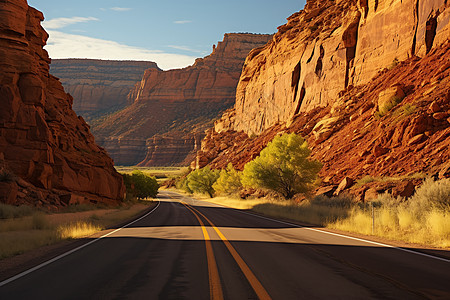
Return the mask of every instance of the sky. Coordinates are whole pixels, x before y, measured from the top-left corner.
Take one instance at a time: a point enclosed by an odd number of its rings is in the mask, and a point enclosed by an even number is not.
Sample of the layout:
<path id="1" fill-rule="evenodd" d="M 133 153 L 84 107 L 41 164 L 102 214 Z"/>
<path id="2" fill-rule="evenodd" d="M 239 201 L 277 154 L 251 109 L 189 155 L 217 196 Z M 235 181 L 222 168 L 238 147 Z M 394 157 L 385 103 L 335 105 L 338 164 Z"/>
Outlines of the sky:
<path id="1" fill-rule="evenodd" d="M 86 58 L 120 60 L 140 60 L 155 61 L 163 70 L 185 67 L 194 63 L 194 59 L 209 55 L 212 51 L 212 46 L 223 40 L 224 33 L 239 32 L 262 33 L 276 33 L 277 27 L 286 23 L 286 18 L 304 8 L 305 0 L 284 0 L 280 1 L 268 0 L 78 0 L 74 1 L 62 0 L 28 0 L 29 5 L 36 8 L 44 13 L 45 20 L 42 24 L 50 36 L 46 48 L 51 58 Z"/>

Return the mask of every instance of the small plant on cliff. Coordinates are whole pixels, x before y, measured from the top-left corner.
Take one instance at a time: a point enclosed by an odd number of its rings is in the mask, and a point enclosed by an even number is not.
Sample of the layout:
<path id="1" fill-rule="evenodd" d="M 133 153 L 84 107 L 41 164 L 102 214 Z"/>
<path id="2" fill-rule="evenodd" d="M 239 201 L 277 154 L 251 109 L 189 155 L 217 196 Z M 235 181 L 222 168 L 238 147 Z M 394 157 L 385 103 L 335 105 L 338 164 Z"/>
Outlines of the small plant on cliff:
<path id="1" fill-rule="evenodd" d="M 218 170 L 211 170 L 209 166 L 204 168 L 195 170 L 189 174 L 186 178 L 186 184 L 191 191 L 195 192 L 208 194 L 212 199 L 214 196 L 214 190 L 213 186 L 219 177 L 220 171 Z"/>
<path id="2" fill-rule="evenodd" d="M 317 175 L 321 168 L 321 163 L 317 161 L 309 159 L 310 153 L 307 142 L 301 137 L 295 134 L 283 134 L 285 135 L 275 137 L 261 152 L 259 156 L 245 166 L 243 173 L 243 182 L 245 186 L 270 189 L 277 192 L 287 199 L 291 199 L 296 193 L 305 193 L 311 189 L 315 180 L 317 179 Z"/>
<path id="3" fill-rule="evenodd" d="M 384 103 L 384 105 L 380 107 L 379 106 L 378 112 L 375 113 L 375 116 L 379 118 L 383 117 L 385 115 L 393 108 L 403 100 L 403 98 L 395 96 L 394 96 L 390 98 L 388 102 Z"/>
<path id="4" fill-rule="evenodd" d="M 154 176 L 149 176 L 145 174 L 141 171 L 133 171 L 131 175 L 123 174 L 124 182 L 127 189 L 127 195 L 131 195 L 138 199 L 144 199 L 150 197 L 154 198 L 158 194 L 159 184 Z"/>
<path id="5" fill-rule="evenodd" d="M 242 187 L 241 176 L 240 172 L 235 169 L 231 163 L 229 163 L 226 169 L 220 170 L 220 175 L 216 182 L 214 183 L 213 187 L 216 192 L 222 194 L 233 194 L 238 192 Z"/>

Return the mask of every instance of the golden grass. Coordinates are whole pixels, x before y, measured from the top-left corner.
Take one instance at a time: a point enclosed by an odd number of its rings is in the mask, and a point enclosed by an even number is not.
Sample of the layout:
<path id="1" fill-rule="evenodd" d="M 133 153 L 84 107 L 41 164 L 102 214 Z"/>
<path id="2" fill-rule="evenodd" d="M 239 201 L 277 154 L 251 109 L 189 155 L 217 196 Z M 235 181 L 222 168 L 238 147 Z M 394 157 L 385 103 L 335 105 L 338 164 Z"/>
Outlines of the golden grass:
<path id="1" fill-rule="evenodd" d="M 64 225 L 63 225 L 57 228 L 57 231 L 59 238 L 64 239 L 74 239 L 87 237 L 92 235 L 95 233 L 105 229 L 97 225 L 95 225 L 89 222 L 82 222 L 80 221 L 75 223 Z"/>
<path id="2" fill-rule="evenodd" d="M 139 203 L 135 205 L 112 209 L 103 209 L 91 211 L 53 214 L 44 214 L 40 212 L 36 212 L 31 216 L 22 217 L 13 219 L 0 219 L 0 258 L 10 257 L 19 254 L 47 245 L 54 244 L 62 240 L 82 238 L 90 236 L 108 227 L 125 221 L 131 218 L 147 208 L 147 204 Z"/>
<path id="3" fill-rule="evenodd" d="M 404 205 L 374 207 L 374 229 L 373 227 L 372 210 L 367 207 L 361 207 L 354 203 L 350 207 L 340 206 L 335 206 L 322 202 L 304 201 L 300 204 L 292 201 L 282 201 L 266 198 L 243 200 L 236 197 L 217 197 L 212 199 L 201 195 L 195 195 L 195 198 L 210 202 L 219 204 L 238 209 L 252 210 L 259 213 L 277 218 L 289 219 L 316 225 L 321 225 L 328 228 L 367 235 L 377 236 L 395 241 L 401 241 L 442 248 L 450 248 L 450 211 L 436 208 L 420 213 Z"/>
<path id="4" fill-rule="evenodd" d="M 381 207 L 375 210 L 374 219 L 374 230 L 372 233 L 372 217 L 371 212 L 358 209 L 354 209 L 348 217 L 328 224 L 327 227 L 340 230 L 351 232 L 377 236 L 392 240 L 396 240 L 436 247 L 446 248 L 450 246 L 450 212 L 434 209 L 419 216 L 413 212 L 405 208 L 391 209 Z"/>

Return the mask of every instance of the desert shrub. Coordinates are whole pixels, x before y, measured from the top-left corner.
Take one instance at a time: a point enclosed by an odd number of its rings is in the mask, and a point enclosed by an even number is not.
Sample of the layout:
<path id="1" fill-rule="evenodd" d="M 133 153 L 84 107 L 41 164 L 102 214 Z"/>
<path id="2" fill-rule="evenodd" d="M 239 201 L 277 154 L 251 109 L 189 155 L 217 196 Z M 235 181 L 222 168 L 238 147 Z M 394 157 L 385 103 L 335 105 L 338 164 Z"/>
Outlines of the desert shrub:
<path id="1" fill-rule="evenodd" d="M 429 210 L 433 208 L 444 210 L 450 210 L 450 178 L 435 181 L 431 178 L 429 178 L 424 181 L 422 185 L 416 189 L 416 192 L 409 201 L 413 209 L 420 210 Z"/>
<path id="2" fill-rule="evenodd" d="M 383 106 L 379 107 L 378 115 L 381 117 L 383 116 L 398 104 L 403 100 L 403 98 L 395 96 L 394 96 L 390 98 L 388 102 L 386 102 Z"/>
<path id="3" fill-rule="evenodd" d="M 193 192 L 189 187 L 187 183 L 187 175 L 182 177 L 181 177 L 177 179 L 175 185 L 177 189 L 182 190 L 190 194 L 193 194 Z"/>
<path id="4" fill-rule="evenodd" d="M 16 218 L 20 217 L 29 216 L 33 214 L 34 210 L 32 207 L 23 205 L 19 206 L 14 206 L 1 203 L 0 204 L 0 219 L 5 219 Z"/>
<path id="5" fill-rule="evenodd" d="M 218 170 L 211 170 L 208 166 L 202 169 L 198 169 L 190 173 L 186 178 L 186 184 L 191 191 L 201 193 L 208 194 L 212 199 L 214 196 L 214 190 L 213 185 L 219 177 L 220 171 Z"/>
<path id="6" fill-rule="evenodd" d="M 144 174 L 142 171 L 133 171 L 131 175 L 123 174 L 124 182 L 127 189 L 127 195 L 130 194 L 134 197 L 138 199 L 144 199 L 149 197 L 154 198 L 158 193 L 159 185 L 155 177 Z"/>
<path id="7" fill-rule="evenodd" d="M 283 134 L 285 135 L 275 137 L 261 152 L 259 156 L 252 161 L 246 164 L 244 168 L 242 181 L 245 186 L 259 188 L 264 188 L 272 190 L 280 194 L 287 199 L 291 199 L 296 193 L 305 193 L 311 189 L 321 167 L 321 163 L 309 159 L 310 153 L 307 142 L 301 137 L 295 134 Z"/>
<path id="8" fill-rule="evenodd" d="M 230 162 L 226 169 L 221 170 L 219 176 L 217 180 L 213 185 L 213 189 L 218 193 L 225 194 L 233 194 L 238 192 L 242 188 L 241 175 L 233 166 Z"/>

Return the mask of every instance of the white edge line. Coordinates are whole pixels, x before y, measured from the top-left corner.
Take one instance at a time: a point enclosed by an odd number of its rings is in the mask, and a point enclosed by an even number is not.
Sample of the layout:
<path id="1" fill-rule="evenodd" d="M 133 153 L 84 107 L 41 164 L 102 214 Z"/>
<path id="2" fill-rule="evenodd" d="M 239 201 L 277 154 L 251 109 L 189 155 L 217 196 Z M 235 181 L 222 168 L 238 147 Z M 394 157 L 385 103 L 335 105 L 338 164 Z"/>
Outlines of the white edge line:
<path id="1" fill-rule="evenodd" d="M 272 221 L 296 227 L 301 228 L 312 231 L 320 232 L 321 233 L 335 236 L 349 239 L 367 243 L 388 248 L 394 249 L 421 256 L 438 260 L 445 262 L 450 263 L 449 259 L 442 258 L 437 256 L 431 255 L 417 251 L 407 249 L 390 245 L 363 239 L 330 232 L 322 230 L 303 226 L 266 217 L 251 213 L 243 211 L 242 210 L 229 207 L 214 203 L 206 201 L 205 202 L 221 207 L 232 209 L 241 213 L 253 216 Z M 204 201 L 196 199 L 194 200 L 200 201 Z"/>
<path id="2" fill-rule="evenodd" d="M 62 254 L 56 257 L 27 270 L 1 282 L 0 283 L 0 287 L 1 287 L 31 273 L 48 265 L 67 256 L 84 248 L 102 239 L 119 231 L 120 230 L 125 228 L 141 220 L 149 215 L 155 211 L 160 205 L 160 201 L 159 200 L 157 206 L 149 212 L 137 219 L 123 226 L 98 238 L 69 251 Z"/>

